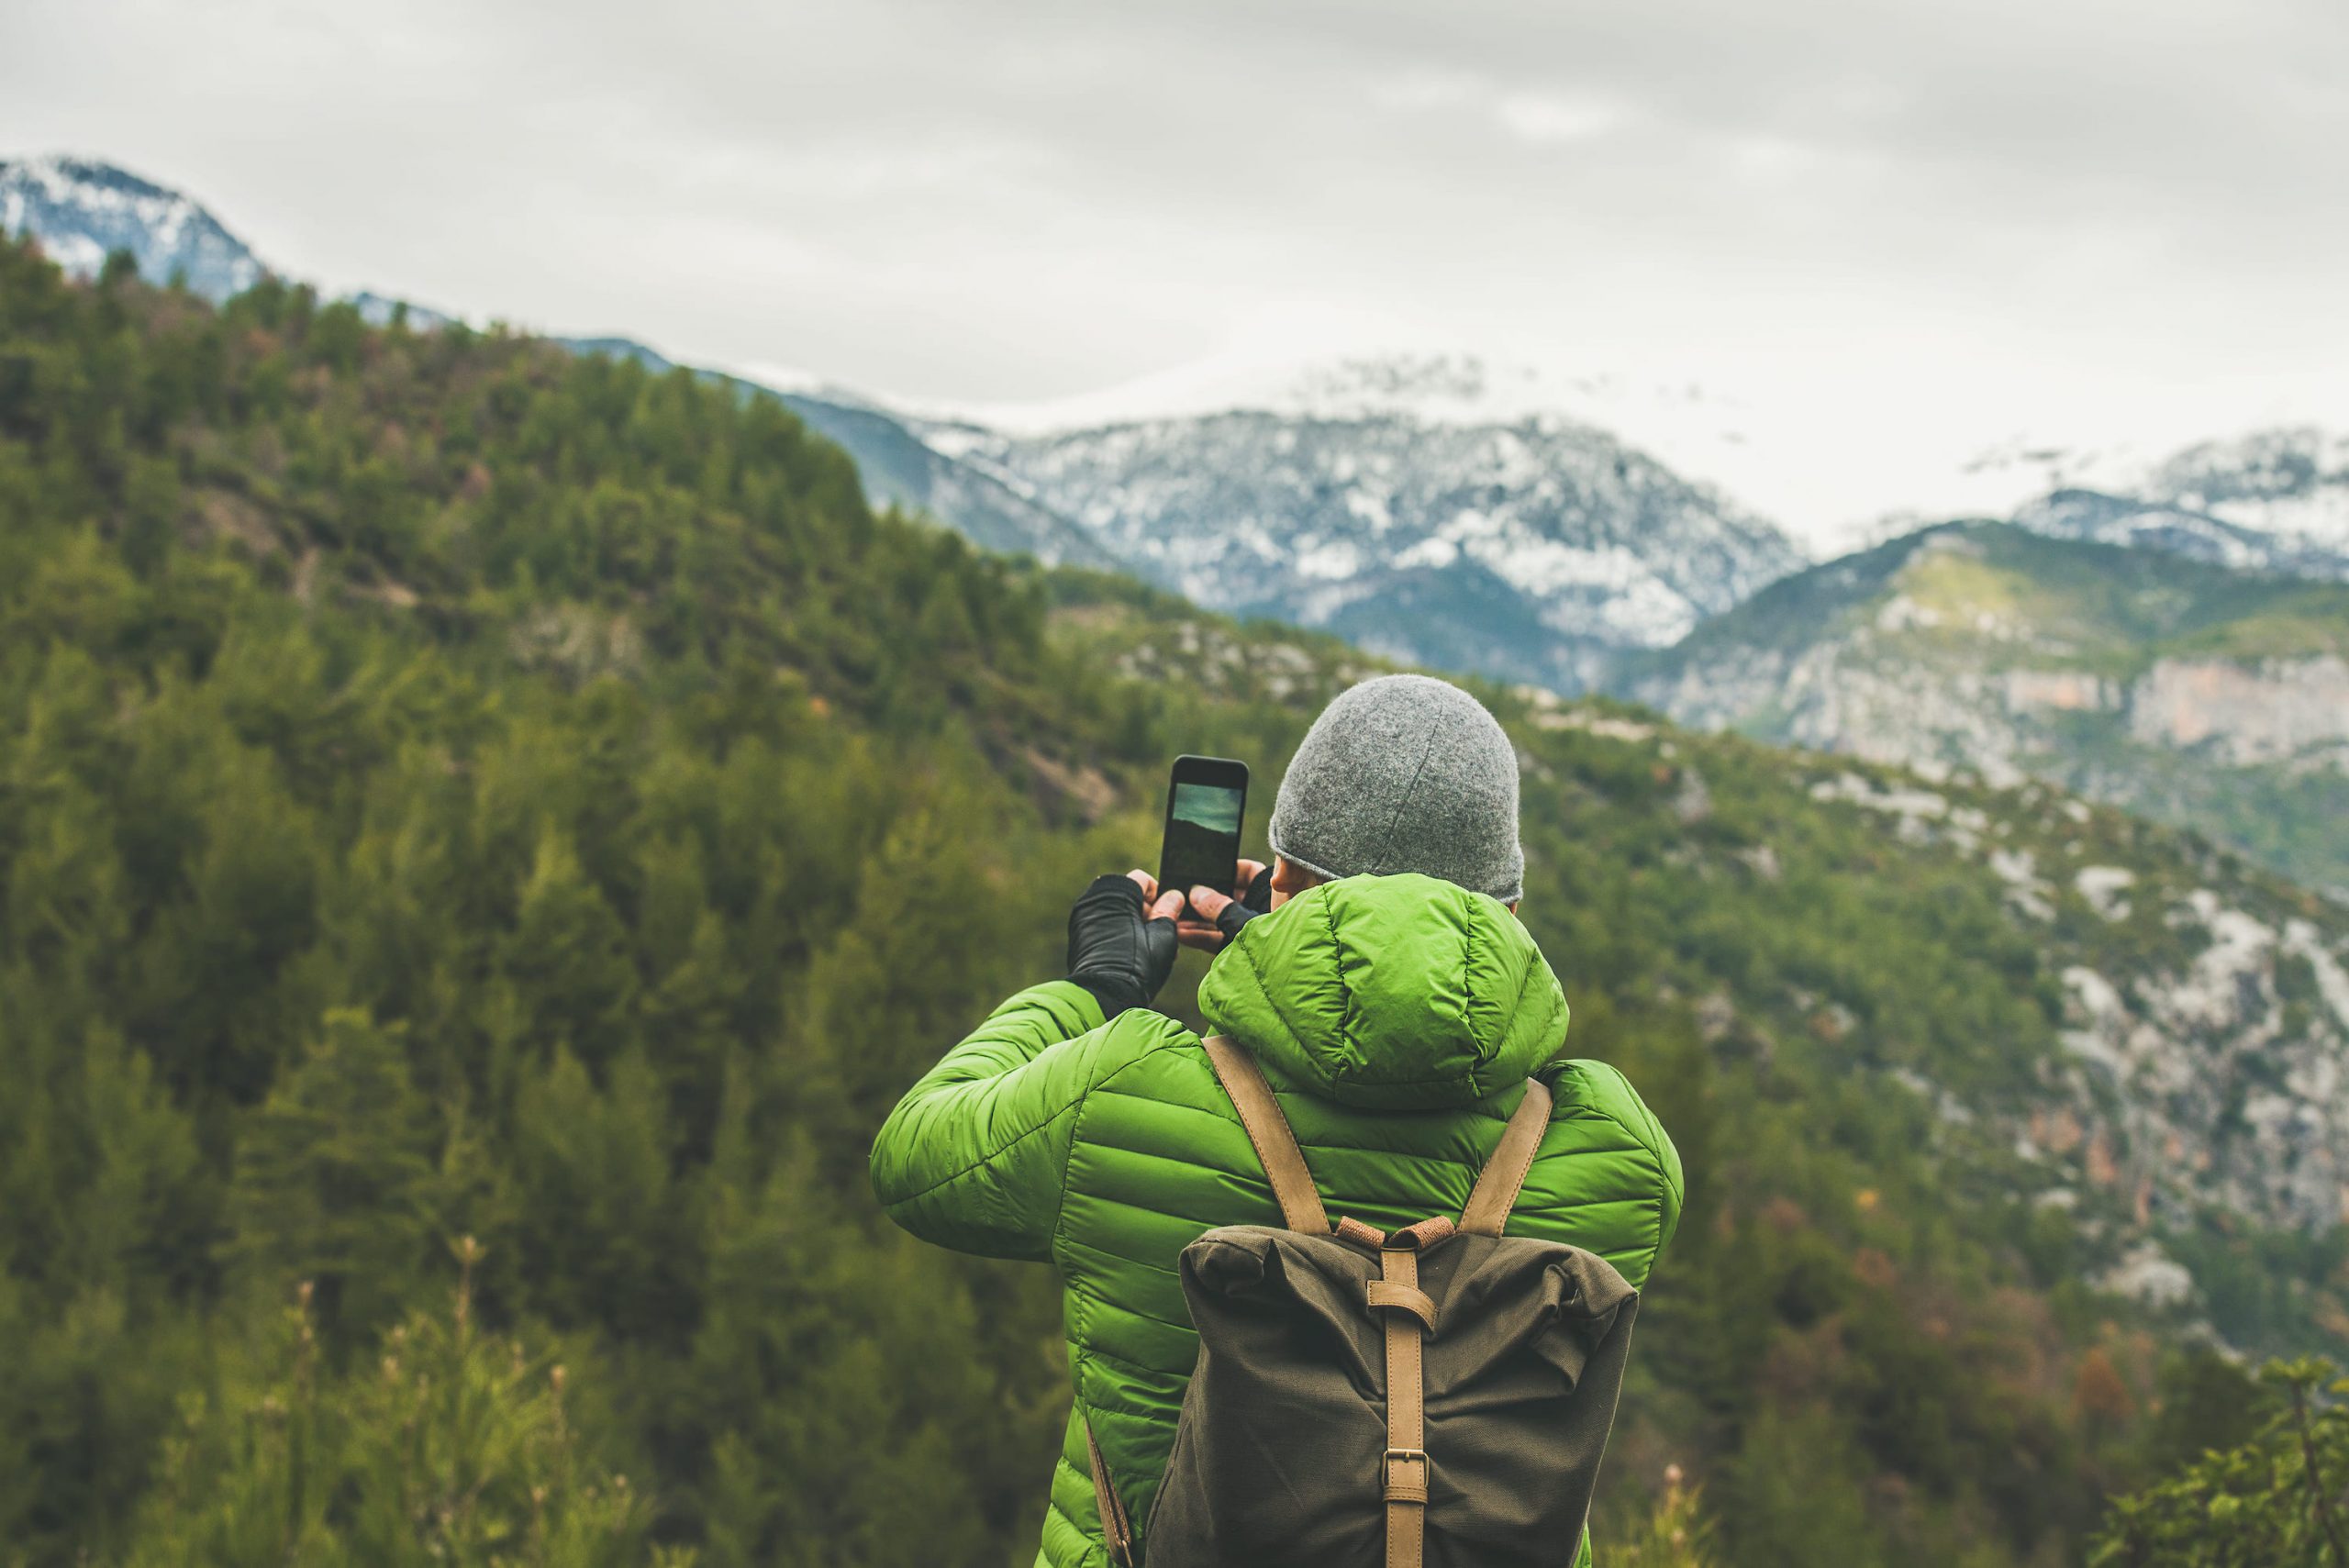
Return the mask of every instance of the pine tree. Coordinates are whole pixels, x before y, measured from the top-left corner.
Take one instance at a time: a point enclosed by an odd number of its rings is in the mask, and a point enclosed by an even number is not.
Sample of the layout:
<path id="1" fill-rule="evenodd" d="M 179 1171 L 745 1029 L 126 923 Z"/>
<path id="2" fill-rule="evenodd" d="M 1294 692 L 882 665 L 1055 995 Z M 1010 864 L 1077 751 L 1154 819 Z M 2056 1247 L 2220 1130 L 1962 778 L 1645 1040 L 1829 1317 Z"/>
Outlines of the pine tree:
<path id="1" fill-rule="evenodd" d="M 283 1291 L 297 1280 L 314 1283 L 317 1321 L 336 1339 L 375 1330 L 391 1318 L 427 1258 L 437 1218 L 432 1131 L 428 1111 L 408 1077 L 403 1028 L 378 1024 L 362 1011 L 330 1011 L 302 1061 L 253 1114 L 239 1146 L 229 1207 L 235 1235 L 227 1251 L 239 1271 L 264 1291 Z"/>

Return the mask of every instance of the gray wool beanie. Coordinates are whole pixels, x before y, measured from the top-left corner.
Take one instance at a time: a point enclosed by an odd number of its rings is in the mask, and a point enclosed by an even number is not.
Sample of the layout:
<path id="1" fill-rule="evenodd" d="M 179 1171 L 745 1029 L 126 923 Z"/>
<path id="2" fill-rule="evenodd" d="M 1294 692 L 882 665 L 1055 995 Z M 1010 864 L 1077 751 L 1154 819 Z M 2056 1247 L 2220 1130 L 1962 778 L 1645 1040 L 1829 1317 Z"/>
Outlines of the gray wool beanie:
<path id="1" fill-rule="evenodd" d="M 1523 860 L 1519 836 L 1519 778 L 1515 751 L 1496 719 L 1475 697 L 1450 684 L 1422 675 L 1398 674 L 1369 680 L 1341 694 L 1318 717 L 1281 781 L 1268 833 L 1275 852 L 1323 877 L 1420 873 L 1509 902 L 1521 896 Z"/>

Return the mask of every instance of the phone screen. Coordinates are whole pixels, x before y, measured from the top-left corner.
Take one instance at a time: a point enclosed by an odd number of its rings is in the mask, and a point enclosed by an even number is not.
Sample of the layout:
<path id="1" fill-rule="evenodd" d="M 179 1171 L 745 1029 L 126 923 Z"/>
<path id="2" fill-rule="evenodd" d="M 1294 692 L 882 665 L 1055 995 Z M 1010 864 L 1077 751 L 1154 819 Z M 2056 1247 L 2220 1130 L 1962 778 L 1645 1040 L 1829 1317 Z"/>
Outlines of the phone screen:
<path id="1" fill-rule="evenodd" d="M 1171 786 L 1160 874 L 1161 889 L 1184 890 L 1200 884 L 1230 893 L 1239 854 L 1245 795 L 1244 771 L 1236 784 L 1186 778 L 1179 766 Z"/>

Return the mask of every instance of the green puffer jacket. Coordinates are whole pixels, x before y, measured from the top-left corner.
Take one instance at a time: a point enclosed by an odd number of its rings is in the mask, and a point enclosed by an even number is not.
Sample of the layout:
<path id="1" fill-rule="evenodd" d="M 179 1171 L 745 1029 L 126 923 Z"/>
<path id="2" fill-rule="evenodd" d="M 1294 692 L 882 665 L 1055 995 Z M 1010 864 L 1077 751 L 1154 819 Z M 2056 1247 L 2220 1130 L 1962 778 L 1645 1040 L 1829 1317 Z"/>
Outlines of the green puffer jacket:
<path id="1" fill-rule="evenodd" d="M 1635 1285 L 1643 1282 L 1678 1220 L 1683 1178 L 1674 1145 L 1622 1075 L 1598 1062 L 1558 1061 L 1569 1013 L 1557 979 L 1518 919 L 1499 902 L 1423 876 L 1353 877 L 1322 885 L 1250 922 L 1212 964 L 1199 993 L 1204 1017 L 1257 1056 L 1301 1144 L 1330 1212 L 1389 1230 L 1437 1214 L 1457 1218 L 1529 1075 L 1541 1072 L 1556 1092 L 1553 1119 L 1508 1226 L 1509 1233 L 1564 1240 L 1602 1254 Z M 1279 1210 L 1247 1137 L 1195 1033 L 1163 1015 L 1137 1008 L 1105 1024 L 1094 997 L 1074 984 L 1052 982 L 1015 995 L 912 1088 L 882 1128 L 872 1154 L 872 1184 L 893 1219 L 919 1237 L 966 1252 L 1052 1262 L 1059 1271 L 1075 1403 L 1053 1477 L 1039 1565 L 1091 1568 L 1106 1562 L 1081 1423 L 1089 1419 L 1119 1494 L 1142 1529 L 1165 1463 L 1197 1347 L 1174 1268 L 1184 1247 L 1216 1225 L 1280 1223 Z"/>

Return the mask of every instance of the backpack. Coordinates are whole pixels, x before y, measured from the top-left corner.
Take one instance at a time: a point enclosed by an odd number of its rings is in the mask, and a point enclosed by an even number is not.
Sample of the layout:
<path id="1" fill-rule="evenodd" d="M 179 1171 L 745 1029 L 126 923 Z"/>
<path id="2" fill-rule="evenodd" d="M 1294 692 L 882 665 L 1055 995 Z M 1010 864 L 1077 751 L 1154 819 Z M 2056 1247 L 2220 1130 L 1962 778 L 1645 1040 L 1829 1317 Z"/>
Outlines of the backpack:
<path id="1" fill-rule="evenodd" d="M 1146 1533 L 1149 1568 L 1558 1568 L 1576 1556 L 1620 1390 L 1639 1294 L 1603 1258 L 1570 1245 L 1501 1235 L 1551 1117 L 1549 1088 L 1531 1080 L 1458 1224 L 1438 1216 L 1386 1235 L 1349 1218 L 1331 1227 L 1293 1133 L 1252 1058 L 1221 1036 L 1204 1042 L 1279 1200 L 1286 1229 L 1236 1225 L 1208 1230 L 1183 1251 L 1179 1273 L 1200 1348 Z M 1140 1568 L 1135 1531 L 1088 1427 L 1092 1480 L 1112 1563 Z"/>

